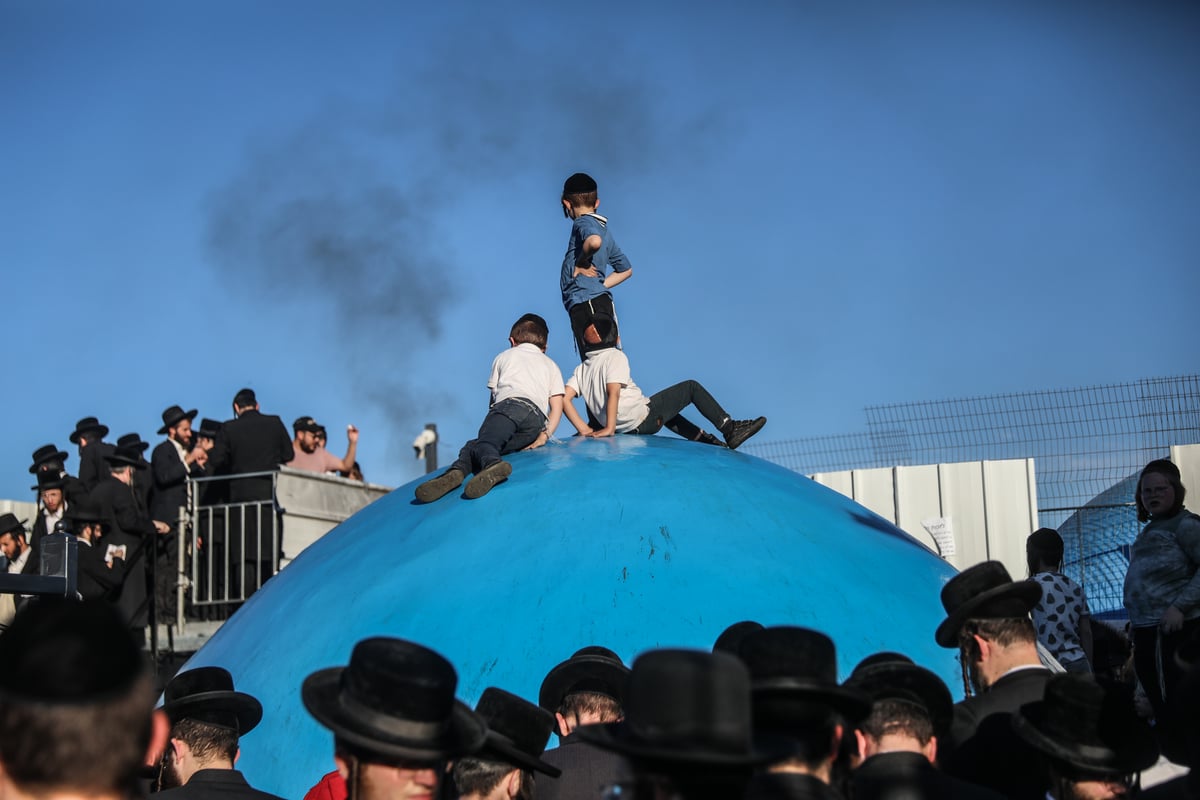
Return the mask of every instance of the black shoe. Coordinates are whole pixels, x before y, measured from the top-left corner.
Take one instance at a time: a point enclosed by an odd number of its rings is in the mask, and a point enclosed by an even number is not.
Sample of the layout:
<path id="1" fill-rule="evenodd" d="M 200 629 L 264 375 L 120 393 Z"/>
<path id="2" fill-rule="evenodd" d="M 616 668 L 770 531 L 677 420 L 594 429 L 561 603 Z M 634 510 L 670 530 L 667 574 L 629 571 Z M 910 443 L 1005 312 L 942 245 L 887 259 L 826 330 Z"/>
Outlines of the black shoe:
<path id="1" fill-rule="evenodd" d="M 726 444 L 714 435 L 705 431 L 701 431 L 700 435 L 694 440 L 700 443 L 725 448 Z"/>
<path id="2" fill-rule="evenodd" d="M 462 484 L 466 474 L 459 469 L 451 468 L 446 472 L 419 485 L 415 491 L 416 499 L 423 503 L 430 503 L 442 497 Z"/>
<path id="3" fill-rule="evenodd" d="M 469 499 L 477 499 L 485 495 L 496 485 L 506 480 L 511 475 L 512 469 L 511 464 L 502 460 L 493 463 L 484 468 L 469 481 L 465 490 L 465 496 Z"/>
<path id="4" fill-rule="evenodd" d="M 736 449 L 748 439 L 762 429 L 766 422 L 766 417 L 759 417 L 753 420 L 730 420 L 721 428 L 721 432 L 729 449 Z"/>

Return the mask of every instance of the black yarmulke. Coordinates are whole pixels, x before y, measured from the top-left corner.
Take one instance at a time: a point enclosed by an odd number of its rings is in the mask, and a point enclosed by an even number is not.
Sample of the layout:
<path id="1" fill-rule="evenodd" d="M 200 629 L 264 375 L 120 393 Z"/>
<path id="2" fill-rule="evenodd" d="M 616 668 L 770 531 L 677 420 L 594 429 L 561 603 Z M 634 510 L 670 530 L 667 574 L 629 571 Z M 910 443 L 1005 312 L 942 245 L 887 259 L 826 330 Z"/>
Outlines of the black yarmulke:
<path id="1" fill-rule="evenodd" d="M 565 181 L 563 191 L 564 196 L 578 194 L 584 194 L 597 191 L 597 183 L 593 178 L 585 173 L 580 172 L 572 175 Z"/>

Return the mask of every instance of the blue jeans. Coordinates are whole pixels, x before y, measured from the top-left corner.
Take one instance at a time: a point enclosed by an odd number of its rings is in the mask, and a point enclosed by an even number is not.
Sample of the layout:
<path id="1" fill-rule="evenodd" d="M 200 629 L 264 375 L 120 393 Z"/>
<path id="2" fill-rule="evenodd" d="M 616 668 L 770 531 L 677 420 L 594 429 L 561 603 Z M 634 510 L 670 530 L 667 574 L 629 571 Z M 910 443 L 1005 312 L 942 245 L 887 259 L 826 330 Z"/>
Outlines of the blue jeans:
<path id="1" fill-rule="evenodd" d="M 525 399 L 511 398 L 492 404 L 479 430 L 477 437 L 464 445 L 451 468 L 460 470 L 465 473 L 475 473 L 500 460 L 501 455 L 521 450 L 530 445 L 545 428 L 547 420 L 541 409 Z"/>

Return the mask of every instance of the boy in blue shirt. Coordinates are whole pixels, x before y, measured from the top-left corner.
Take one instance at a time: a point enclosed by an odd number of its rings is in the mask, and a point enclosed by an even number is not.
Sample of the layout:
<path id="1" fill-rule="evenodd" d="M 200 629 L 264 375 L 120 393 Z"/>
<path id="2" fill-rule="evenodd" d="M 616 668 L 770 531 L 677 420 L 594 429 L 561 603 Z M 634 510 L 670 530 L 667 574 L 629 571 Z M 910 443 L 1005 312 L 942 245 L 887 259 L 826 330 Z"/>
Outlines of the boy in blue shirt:
<path id="1" fill-rule="evenodd" d="M 584 332 L 598 313 L 616 320 L 611 289 L 632 276 L 631 264 L 620 249 L 608 228 L 608 219 L 595 213 L 599 205 L 596 182 L 586 173 L 576 173 L 565 181 L 561 203 L 565 217 L 573 221 L 569 243 L 562 265 L 560 283 L 564 305 L 569 316 L 577 350 L 582 360 L 593 346 L 586 342 Z"/>
<path id="2" fill-rule="evenodd" d="M 500 457 L 505 454 L 544 445 L 559 423 L 563 406 L 564 386 L 561 373 L 554 361 L 545 355 L 548 338 L 548 327 L 543 318 L 535 314 L 525 314 L 511 327 L 508 348 L 494 359 L 488 383 L 492 402 L 476 438 L 466 443 L 452 466 L 446 472 L 419 485 L 415 491 L 416 499 L 423 503 L 433 502 L 461 485 L 467 474 L 476 473 L 463 492 L 468 499 L 477 499 L 508 478 L 512 470 L 511 465 Z"/>

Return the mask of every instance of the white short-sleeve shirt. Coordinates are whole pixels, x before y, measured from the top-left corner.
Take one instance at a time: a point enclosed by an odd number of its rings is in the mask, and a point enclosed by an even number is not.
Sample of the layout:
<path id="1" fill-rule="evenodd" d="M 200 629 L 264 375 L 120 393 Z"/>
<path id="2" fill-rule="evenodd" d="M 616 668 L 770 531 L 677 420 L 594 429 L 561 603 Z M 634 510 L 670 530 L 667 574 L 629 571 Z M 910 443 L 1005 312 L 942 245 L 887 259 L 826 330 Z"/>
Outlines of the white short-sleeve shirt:
<path id="1" fill-rule="evenodd" d="M 602 423 L 605 419 L 605 407 L 607 400 L 607 383 L 622 383 L 618 405 L 616 431 L 624 433 L 637 428 L 645 419 L 649 411 L 649 401 L 632 380 L 628 358 L 623 352 L 615 348 L 606 348 L 590 352 L 585 361 L 576 368 L 566 384 L 582 397 L 588 409 Z"/>
<path id="2" fill-rule="evenodd" d="M 487 387 L 491 392 L 493 404 L 506 399 L 521 398 L 530 401 L 539 407 L 545 415 L 549 416 L 549 398 L 555 395 L 561 395 L 565 392 L 561 372 L 556 363 L 534 344 L 521 343 L 502 352 L 494 359 Z"/>

